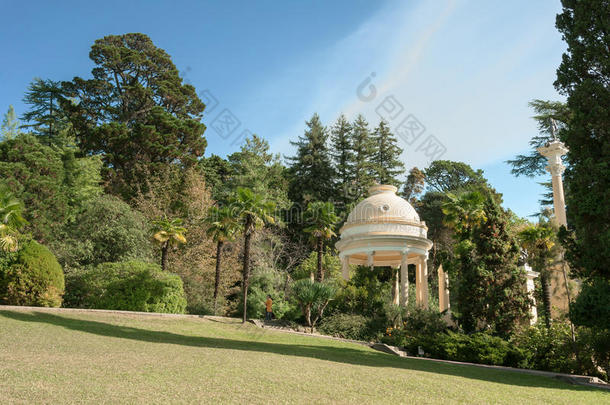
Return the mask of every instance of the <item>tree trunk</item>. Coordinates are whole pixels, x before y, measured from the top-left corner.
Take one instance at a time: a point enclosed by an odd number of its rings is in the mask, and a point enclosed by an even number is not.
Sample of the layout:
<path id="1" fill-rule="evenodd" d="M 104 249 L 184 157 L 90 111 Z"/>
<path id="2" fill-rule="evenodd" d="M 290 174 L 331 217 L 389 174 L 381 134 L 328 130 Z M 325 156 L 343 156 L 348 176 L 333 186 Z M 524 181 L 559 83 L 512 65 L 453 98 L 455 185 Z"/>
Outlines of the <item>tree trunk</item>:
<path id="1" fill-rule="evenodd" d="M 547 328 L 550 328 L 551 320 L 551 288 L 550 284 L 549 275 L 544 272 L 541 276 L 541 281 L 543 293 L 543 301 L 545 312 L 545 321 Z"/>
<path id="2" fill-rule="evenodd" d="M 162 270 L 166 270 L 167 264 L 167 257 L 169 246 L 169 242 L 165 242 L 162 246 L 162 251 L 161 264 Z"/>
<path id="3" fill-rule="evenodd" d="M 242 284 L 243 296 L 243 317 L 242 321 L 244 324 L 247 320 L 247 300 L 249 277 L 249 264 L 250 248 L 252 233 L 251 229 L 253 220 L 250 216 L 247 216 L 244 227 L 244 241 L 243 264 L 243 280 Z"/>
<path id="4" fill-rule="evenodd" d="M 222 249 L 224 242 L 219 240 L 217 243 L 216 261 L 215 278 L 215 282 L 213 298 L 214 304 L 214 314 L 216 314 L 217 304 L 217 300 L 219 289 L 220 280 L 221 266 L 221 255 Z"/>
<path id="5" fill-rule="evenodd" d="M 313 332 L 313 328 L 311 320 L 311 305 L 308 305 L 303 308 L 305 309 L 304 311 L 305 319 L 307 324 L 311 329 L 312 334 Z"/>
<path id="6" fill-rule="evenodd" d="M 322 282 L 324 278 L 324 272 L 322 264 L 323 252 L 323 241 L 321 237 L 319 237 L 317 243 L 317 280 L 318 282 Z"/>

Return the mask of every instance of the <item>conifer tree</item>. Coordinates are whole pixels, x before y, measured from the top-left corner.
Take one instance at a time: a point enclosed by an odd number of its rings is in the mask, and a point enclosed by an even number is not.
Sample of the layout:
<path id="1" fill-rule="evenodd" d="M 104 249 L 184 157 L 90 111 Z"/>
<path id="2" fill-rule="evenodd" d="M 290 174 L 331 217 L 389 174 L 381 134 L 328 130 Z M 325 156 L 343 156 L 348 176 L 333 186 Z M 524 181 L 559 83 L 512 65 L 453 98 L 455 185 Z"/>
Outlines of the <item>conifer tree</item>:
<path id="1" fill-rule="evenodd" d="M 272 154 L 269 150 L 269 142 L 254 133 L 250 138 L 246 139 L 239 151 L 233 153 L 227 157 L 229 167 L 227 168 L 230 172 L 225 173 L 224 190 L 220 190 L 219 194 L 225 199 L 238 188 L 249 188 L 254 192 L 265 196 L 275 202 L 278 207 L 285 208 L 288 204 L 288 199 L 286 193 L 288 187 L 285 176 L 285 168 L 281 163 L 279 154 Z"/>
<path id="2" fill-rule="evenodd" d="M 509 228 L 508 214 L 500 205 L 500 197 L 484 189 L 454 195 L 449 193 L 447 202 L 443 204 L 444 221 L 455 230 L 455 258 L 450 265 L 458 280 L 455 296 L 460 315 L 458 320 L 461 327 L 468 333 L 480 330 L 483 325 L 494 333 L 503 337 L 509 336 L 528 316 L 530 302 L 525 286 L 525 274 L 518 266 L 519 247 L 514 234 Z"/>
<path id="3" fill-rule="evenodd" d="M 62 130 L 67 126 L 67 119 L 60 106 L 60 102 L 63 98 L 60 82 L 36 78 L 29 86 L 23 101 L 31 107 L 21 118 L 28 123 L 24 127 L 31 128 L 35 134 L 41 137 L 42 143 L 47 145 L 56 144 L 63 146 L 65 139 L 57 139 L 61 138 Z"/>
<path id="4" fill-rule="evenodd" d="M 290 165 L 291 184 L 289 194 L 292 200 L 300 203 L 314 200 L 321 201 L 327 201 L 333 194 L 333 171 L 330 154 L 327 143 L 328 139 L 328 131 L 322 124 L 318 115 L 315 112 L 311 119 L 306 123 L 307 127 L 303 135 L 295 142 L 290 143 L 297 147 L 296 155 L 288 158 Z"/>
<path id="5" fill-rule="evenodd" d="M 372 159 L 374 175 L 377 182 L 381 184 L 391 184 L 399 188 L 402 182 L 397 178 L 404 173 L 404 165 L 400 159 L 403 150 L 398 146 L 398 142 L 391 131 L 386 121 L 382 120 L 374 131 L 373 135 L 373 139 L 375 146 L 375 150 Z"/>
<path id="6" fill-rule="evenodd" d="M 556 89 L 567 98 L 567 107 L 571 113 L 567 126 L 558 135 L 568 148 L 565 182 L 568 226 L 574 230 L 572 243 L 567 243 L 566 256 L 572 265 L 571 270 L 582 278 L 601 276 L 610 280 L 610 206 L 608 202 L 610 186 L 610 110 L 610 31 L 609 26 L 610 4 L 604 0 L 592 0 L 584 1 L 562 0 L 563 10 L 556 18 L 556 25 L 567 45 L 557 72 L 557 79 L 554 84 Z"/>
<path id="7" fill-rule="evenodd" d="M 193 167 L 204 154 L 207 142 L 203 135 L 206 127 L 201 121 L 205 106 L 198 96 L 193 86 L 185 84 L 171 58 L 163 49 L 157 47 L 148 36 L 140 33 L 129 33 L 122 35 L 110 35 L 95 41 L 88 56 L 96 66 L 91 71 L 93 78 L 87 80 L 76 76 L 71 82 L 62 82 L 61 87 L 66 98 L 60 102 L 72 125 L 78 145 L 83 153 L 101 155 L 104 163 L 104 178 L 107 190 L 128 200 L 132 199 L 140 192 L 146 192 L 149 178 L 169 170 L 185 170 Z"/>
<path id="8" fill-rule="evenodd" d="M 351 201 L 349 192 L 353 178 L 354 153 L 352 149 L 351 138 L 351 125 L 343 114 L 336 121 L 331 130 L 331 156 L 332 156 L 335 179 L 335 189 L 338 194 L 336 197 L 338 200 L 337 207 L 339 212 L 343 212 Z"/>
<path id="9" fill-rule="evenodd" d="M 374 166 L 371 160 L 375 154 L 375 145 L 370 132 L 367 122 L 362 115 L 358 115 L 352 126 L 352 148 L 354 156 L 354 162 L 352 172 L 354 189 L 353 198 L 356 199 L 366 197 L 366 193 L 369 187 L 374 184 Z"/>
<path id="10" fill-rule="evenodd" d="M 0 140 L 7 140 L 14 139 L 20 132 L 18 128 L 19 121 L 17 120 L 13 106 L 9 105 L 8 111 L 5 115 L 0 128 Z"/>

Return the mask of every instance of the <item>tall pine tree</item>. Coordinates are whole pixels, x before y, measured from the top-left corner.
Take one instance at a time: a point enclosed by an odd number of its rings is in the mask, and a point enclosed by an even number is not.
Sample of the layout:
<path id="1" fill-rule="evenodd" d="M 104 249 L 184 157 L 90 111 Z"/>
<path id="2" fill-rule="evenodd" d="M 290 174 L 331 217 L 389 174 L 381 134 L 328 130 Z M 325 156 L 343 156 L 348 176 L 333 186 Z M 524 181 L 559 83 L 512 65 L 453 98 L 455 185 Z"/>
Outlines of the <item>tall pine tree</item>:
<path id="1" fill-rule="evenodd" d="M 374 184 L 375 180 L 375 175 L 374 166 L 372 160 L 375 154 L 375 144 L 370 132 L 367 122 L 362 115 L 358 115 L 352 126 L 352 148 L 354 156 L 354 162 L 352 171 L 353 175 L 353 184 L 351 198 L 355 201 L 366 196 L 367 191 L 370 186 Z"/>
<path id="2" fill-rule="evenodd" d="M 328 147 L 328 131 L 322 124 L 318 115 L 315 112 L 311 119 L 306 123 L 307 127 L 303 135 L 295 142 L 290 143 L 297 147 L 296 155 L 287 158 L 290 163 L 289 171 L 291 178 L 291 182 L 289 194 L 292 200 L 299 203 L 306 203 L 310 201 L 328 201 L 333 195 L 333 170 L 330 153 Z"/>
<path id="3" fill-rule="evenodd" d="M 335 173 L 335 188 L 337 201 L 336 208 L 339 213 L 344 213 L 348 205 L 351 201 L 349 192 L 353 178 L 353 174 L 354 154 L 352 149 L 351 134 L 352 127 L 344 115 L 341 115 L 334 124 L 331 130 L 331 154 L 333 161 L 333 166 Z"/>
<path id="4" fill-rule="evenodd" d="M 404 172 L 404 165 L 400 159 L 403 150 L 398 146 L 398 142 L 392 133 L 387 123 L 383 119 L 374 131 L 373 135 L 373 139 L 375 146 L 375 150 L 372 159 L 374 175 L 377 182 L 381 184 L 391 184 L 399 188 L 402 182 L 399 178 Z"/>
<path id="5" fill-rule="evenodd" d="M 23 101 L 31 107 L 21 118 L 28 123 L 24 127 L 31 128 L 33 133 L 39 136 L 43 144 L 50 145 L 54 144 L 62 147 L 66 140 L 61 135 L 67 124 L 67 118 L 60 106 L 60 101 L 64 99 L 60 82 L 36 78 L 29 86 Z"/>
<path id="6" fill-rule="evenodd" d="M 164 50 L 157 47 L 148 36 L 136 32 L 122 35 L 112 35 L 96 40 L 89 55 L 95 66 L 92 70 L 92 79 L 75 78 L 70 82 L 61 82 L 67 100 L 60 102 L 62 109 L 67 112 L 80 148 L 84 153 L 101 155 L 104 163 L 104 174 L 107 190 L 130 201 L 140 191 L 146 192 L 149 178 L 169 170 L 185 170 L 197 164 L 199 158 L 204 154 L 207 143 L 203 135 L 206 126 L 201 122 L 205 105 L 199 98 L 193 86 L 184 83 L 170 57 Z M 70 102 L 68 97 L 74 97 L 78 102 Z"/>

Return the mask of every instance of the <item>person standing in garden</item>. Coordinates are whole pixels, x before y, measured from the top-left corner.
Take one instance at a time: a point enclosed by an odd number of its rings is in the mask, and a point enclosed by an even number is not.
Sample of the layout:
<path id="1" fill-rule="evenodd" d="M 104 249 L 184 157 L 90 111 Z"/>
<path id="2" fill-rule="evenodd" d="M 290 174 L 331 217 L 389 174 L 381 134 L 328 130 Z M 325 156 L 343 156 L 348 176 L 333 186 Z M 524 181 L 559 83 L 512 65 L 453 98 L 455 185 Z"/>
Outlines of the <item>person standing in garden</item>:
<path id="1" fill-rule="evenodd" d="M 270 295 L 267 295 L 267 298 L 265 303 L 266 307 L 266 315 L 265 320 L 268 321 L 272 319 L 272 310 L 273 300 L 272 300 Z"/>

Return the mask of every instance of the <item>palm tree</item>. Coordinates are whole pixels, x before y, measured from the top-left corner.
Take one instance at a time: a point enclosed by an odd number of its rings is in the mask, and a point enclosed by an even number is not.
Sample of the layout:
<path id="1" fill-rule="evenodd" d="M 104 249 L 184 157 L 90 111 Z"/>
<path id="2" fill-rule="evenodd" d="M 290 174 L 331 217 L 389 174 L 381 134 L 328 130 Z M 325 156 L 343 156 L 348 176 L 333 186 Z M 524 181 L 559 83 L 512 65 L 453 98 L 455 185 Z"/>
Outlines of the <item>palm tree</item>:
<path id="1" fill-rule="evenodd" d="M 216 206 L 213 206 L 209 209 L 206 221 L 208 225 L 207 234 L 217 243 L 216 256 L 215 281 L 214 292 L 213 296 L 214 302 L 214 313 L 216 312 L 217 298 L 219 290 L 221 269 L 221 255 L 223 246 L 225 242 L 232 241 L 235 234 L 238 229 L 238 224 L 233 216 L 229 207 L 220 208 Z"/>
<path id="2" fill-rule="evenodd" d="M 528 262 L 535 271 L 539 272 L 543 291 L 543 300 L 545 311 L 545 322 L 547 327 L 550 327 L 551 317 L 551 293 L 549 267 L 553 262 L 556 255 L 554 251 L 556 233 L 548 224 L 540 223 L 528 227 L 519 232 L 518 237 L 522 247 L 527 251 Z"/>
<path id="3" fill-rule="evenodd" d="M 485 197 L 479 192 L 473 191 L 462 193 L 458 195 L 451 193 L 446 194 L 448 201 L 442 205 L 442 211 L 445 215 L 444 222 L 459 234 L 466 236 L 470 234 L 474 228 L 487 220 L 486 214 L 484 208 Z"/>
<path id="4" fill-rule="evenodd" d="M 273 213 L 275 209 L 275 203 L 265 200 L 263 195 L 255 193 L 250 189 L 239 187 L 230 200 L 230 207 L 232 215 L 237 219 L 243 230 L 244 240 L 242 281 L 243 299 L 243 322 L 245 323 L 247 319 L 247 298 L 250 268 L 250 251 L 251 239 L 255 231 L 266 223 L 274 223 L 275 219 Z"/>
<path id="5" fill-rule="evenodd" d="M 153 238 L 160 244 L 162 253 L 161 260 L 161 266 L 164 271 L 167 266 L 167 254 L 171 245 L 182 244 L 186 243 L 186 239 L 184 235 L 187 229 L 182 226 L 183 222 L 180 218 L 169 219 L 166 217 L 153 221 Z"/>
<path id="6" fill-rule="evenodd" d="M 335 214 L 332 202 L 324 202 L 316 201 L 308 204 L 306 211 L 304 213 L 304 219 L 305 223 L 310 225 L 303 230 L 310 234 L 315 243 L 317 252 L 317 281 L 321 282 L 324 278 L 324 271 L 322 265 L 322 261 L 324 246 L 324 241 L 336 236 L 334 230 L 336 223 L 341 219 Z M 311 277 L 313 281 L 313 273 Z"/>
<path id="7" fill-rule="evenodd" d="M 0 188 L 0 250 L 7 252 L 13 252 L 19 249 L 18 237 L 19 233 L 18 232 L 19 228 L 29 223 L 22 217 L 23 207 L 22 203 L 16 199 L 8 189 L 4 188 Z"/>

